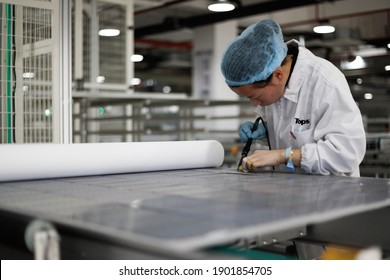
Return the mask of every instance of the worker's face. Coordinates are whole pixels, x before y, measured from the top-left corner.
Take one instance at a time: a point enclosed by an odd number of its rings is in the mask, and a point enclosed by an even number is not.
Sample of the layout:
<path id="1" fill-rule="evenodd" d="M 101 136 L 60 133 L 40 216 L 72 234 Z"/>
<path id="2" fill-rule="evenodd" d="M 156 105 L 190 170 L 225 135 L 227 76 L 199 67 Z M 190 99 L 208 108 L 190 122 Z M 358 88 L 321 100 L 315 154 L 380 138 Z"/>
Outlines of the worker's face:
<path id="1" fill-rule="evenodd" d="M 259 83 L 250 84 L 238 87 L 231 87 L 232 91 L 241 96 L 248 98 L 254 106 L 267 106 L 272 104 L 276 102 L 283 96 L 284 92 L 284 88 L 282 84 L 278 82 L 277 78 L 273 76 L 270 82 L 265 84 Z"/>

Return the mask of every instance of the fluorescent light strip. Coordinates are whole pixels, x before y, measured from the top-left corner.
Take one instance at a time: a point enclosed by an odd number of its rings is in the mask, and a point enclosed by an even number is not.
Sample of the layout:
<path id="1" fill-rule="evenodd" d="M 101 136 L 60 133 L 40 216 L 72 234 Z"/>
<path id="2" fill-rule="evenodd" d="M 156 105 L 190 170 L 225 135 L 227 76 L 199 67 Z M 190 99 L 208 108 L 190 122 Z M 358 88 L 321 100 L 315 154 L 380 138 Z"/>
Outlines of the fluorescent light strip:
<path id="1" fill-rule="evenodd" d="M 119 35 L 120 34 L 120 30 L 116 29 L 103 29 L 99 30 L 98 34 L 99 36 L 110 37 L 114 37 Z"/>
<path id="2" fill-rule="evenodd" d="M 218 3 L 210 4 L 208 7 L 209 10 L 215 12 L 226 12 L 231 11 L 235 9 L 235 6 L 233 4 L 224 2 L 222 3 Z"/>

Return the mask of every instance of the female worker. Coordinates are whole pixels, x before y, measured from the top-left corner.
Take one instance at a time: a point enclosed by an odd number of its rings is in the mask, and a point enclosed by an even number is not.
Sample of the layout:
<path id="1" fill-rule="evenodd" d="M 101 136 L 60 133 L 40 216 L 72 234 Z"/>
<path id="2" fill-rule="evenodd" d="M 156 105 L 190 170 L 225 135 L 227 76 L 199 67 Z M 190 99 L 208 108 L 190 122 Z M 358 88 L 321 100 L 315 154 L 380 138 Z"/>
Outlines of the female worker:
<path id="1" fill-rule="evenodd" d="M 314 174 L 359 176 L 359 165 L 364 157 L 366 146 L 365 134 L 361 114 L 353 98 L 344 75 L 330 62 L 316 56 L 298 42 L 294 40 L 284 43 L 280 26 L 272 20 L 264 20 L 250 26 L 227 47 L 222 60 L 221 69 L 227 84 L 233 92 L 249 99 L 256 108 L 257 113 L 264 118 L 268 131 L 271 150 L 258 150 L 243 159 L 242 170 L 249 171 L 268 166 L 278 166 L 280 169 Z M 261 139 L 266 136 L 264 125 L 259 124 L 257 130 L 251 131 L 253 123 L 249 122 L 242 124 L 239 133 L 241 141 L 246 142 L 248 138 Z"/>

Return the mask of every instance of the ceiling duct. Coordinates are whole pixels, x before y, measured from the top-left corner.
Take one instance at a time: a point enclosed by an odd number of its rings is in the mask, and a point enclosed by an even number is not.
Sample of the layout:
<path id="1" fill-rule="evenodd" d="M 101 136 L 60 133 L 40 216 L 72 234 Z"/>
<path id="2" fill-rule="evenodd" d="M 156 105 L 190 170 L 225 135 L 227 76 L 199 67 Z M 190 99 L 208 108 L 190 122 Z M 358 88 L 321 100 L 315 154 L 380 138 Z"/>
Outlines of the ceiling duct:
<path id="1" fill-rule="evenodd" d="M 155 8 L 162 5 L 158 2 L 160 1 L 142 0 L 135 0 L 134 3 L 134 10 L 135 12 L 144 10 L 152 8 Z"/>
<path id="2" fill-rule="evenodd" d="M 160 0 L 135 0 L 134 5 L 134 14 L 139 14 L 163 8 L 174 5 L 180 4 L 183 2 L 190 1 L 194 1 L 192 0 L 176 0 L 168 2 L 165 2 L 165 3 Z"/>
<path id="3" fill-rule="evenodd" d="M 222 13 L 208 13 L 203 15 L 184 18 L 176 17 L 175 20 L 165 20 L 164 22 L 157 24 L 143 27 L 135 29 L 135 37 L 140 38 L 145 36 L 167 32 L 181 29 L 182 28 L 193 28 L 216 23 L 223 21 L 267 13 L 299 7 L 308 5 L 317 4 L 321 2 L 328 2 L 330 1 L 318 0 L 297 0 L 291 1 L 275 0 L 246 6 L 242 6 L 230 12 Z M 334 0 L 333 2 L 342 0 Z"/>
<path id="4" fill-rule="evenodd" d="M 324 42 L 330 44 L 330 46 L 344 46 L 359 45 L 363 44 L 363 41 L 361 40 L 361 36 L 359 28 L 342 28 L 338 27 L 334 33 L 327 34 L 323 34 L 323 39 L 326 41 Z"/>

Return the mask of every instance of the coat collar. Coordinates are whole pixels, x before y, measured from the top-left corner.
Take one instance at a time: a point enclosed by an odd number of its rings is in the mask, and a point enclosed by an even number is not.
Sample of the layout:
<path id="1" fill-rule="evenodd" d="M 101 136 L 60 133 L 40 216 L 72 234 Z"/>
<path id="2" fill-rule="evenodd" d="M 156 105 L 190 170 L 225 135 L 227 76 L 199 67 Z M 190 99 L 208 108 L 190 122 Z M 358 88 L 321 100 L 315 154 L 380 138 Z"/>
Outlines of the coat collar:
<path id="1" fill-rule="evenodd" d="M 302 86 L 306 71 L 306 65 L 305 60 L 307 59 L 310 52 L 305 48 L 303 44 L 302 44 L 296 40 L 287 41 L 287 45 L 293 44 L 299 47 L 299 51 L 297 60 L 292 74 L 291 75 L 290 79 L 284 94 L 284 98 L 285 98 L 293 102 L 298 102 L 298 98 L 299 92 Z"/>

